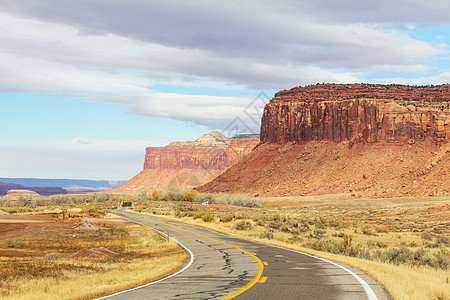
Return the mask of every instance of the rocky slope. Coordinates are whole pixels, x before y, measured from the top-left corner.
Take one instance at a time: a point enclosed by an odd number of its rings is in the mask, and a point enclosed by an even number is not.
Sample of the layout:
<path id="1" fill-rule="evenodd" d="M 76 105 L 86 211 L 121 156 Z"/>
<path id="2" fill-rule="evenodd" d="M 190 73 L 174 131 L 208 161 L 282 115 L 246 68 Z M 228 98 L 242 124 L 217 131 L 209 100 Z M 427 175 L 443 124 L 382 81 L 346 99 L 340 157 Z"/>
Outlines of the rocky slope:
<path id="1" fill-rule="evenodd" d="M 165 147 L 150 147 L 146 148 L 146 152 L 143 171 L 125 183 L 110 191 L 115 192 L 127 192 L 161 190 L 174 190 L 191 189 L 200 185 L 212 179 L 250 152 L 259 142 L 259 135 L 243 135 L 234 137 L 230 139 L 217 132 L 211 132 L 194 141 L 178 142 L 173 142 Z"/>
<path id="2" fill-rule="evenodd" d="M 450 85 L 419 87 L 392 85 L 353 84 L 349 85 L 327 84 L 295 88 L 277 93 L 264 110 L 261 128 L 261 144 L 249 155 L 214 180 L 199 188 L 199 191 L 247 193 L 266 195 L 296 195 L 338 193 L 397 195 L 403 194 L 446 195 L 450 194 Z"/>

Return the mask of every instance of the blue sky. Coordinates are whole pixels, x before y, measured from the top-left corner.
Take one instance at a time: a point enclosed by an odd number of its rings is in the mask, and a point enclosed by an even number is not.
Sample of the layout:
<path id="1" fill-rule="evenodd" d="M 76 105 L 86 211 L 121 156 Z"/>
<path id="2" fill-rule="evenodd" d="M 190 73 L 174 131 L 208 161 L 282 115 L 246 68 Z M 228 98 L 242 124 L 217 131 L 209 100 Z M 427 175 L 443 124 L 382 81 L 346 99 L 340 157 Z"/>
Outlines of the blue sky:
<path id="1" fill-rule="evenodd" d="M 321 82 L 345 83 L 356 82 L 421 84 L 444 84 L 450 82 L 450 22 L 448 17 L 449 1 L 392 0 L 368 1 L 246 1 L 207 2 L 119 0 L 115 1 L 93 0 L 47 0 L 43 1 L 3 0 L 0 9 L 0 26 L 5 29 L 0 32 L 0 158 L 0 177 L 76 178 L 117 180 L 130 178 L 141 170 L 146 146 L 162 146 L 174 140 L 192 140 L 212 130 L 227 132 L 227 126 L 238 117 L 246 124 L 246 131 L 258 132 L 258 120 L 263 106 L 278 90 Z"/>

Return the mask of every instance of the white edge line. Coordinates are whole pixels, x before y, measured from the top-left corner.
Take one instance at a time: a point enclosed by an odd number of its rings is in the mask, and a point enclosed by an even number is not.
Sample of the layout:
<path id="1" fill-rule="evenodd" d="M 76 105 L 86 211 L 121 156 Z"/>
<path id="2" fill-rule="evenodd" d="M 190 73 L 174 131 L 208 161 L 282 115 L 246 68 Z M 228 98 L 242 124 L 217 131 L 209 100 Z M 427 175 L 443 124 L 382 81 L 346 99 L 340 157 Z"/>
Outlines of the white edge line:
<path id="1" fill-rule="evenodd" d="M 372 289 L 367 282 L 366 282 L 359 276 L 352 271 L 347 268 L 332 261 L 306 253 L 287 248 L 281 247 L 278 246 L 265 244 L 266 245 L 277 248 L 305 255 L 316 259 L 321 260 L 334 265 L 344 270 L 350 274 L 360 283 L 364 290 L 369 300 L 376 300 L 378 299 L 376 295 Z"/>
<path id="2" fill-rule="evenodd" d="M 344 270 L 354 277 L 361 285 L 363 288 L 369 300 L 378 300 L 377 296 L 376 295 L 368 283 L 366 282 L 359 276 L 352 271 L 345 267 L 337 263 L 314 255 L 299 251 L 291 249 L 273 245 L 267 244 L 262 242 L 249 240 L 244 238 L 240 238 L 242 239 L 253 242 L 259 243 L 263 245 L 269 246 L 297 253 L 314 258 L 321 260 L 334 265 Z M 207 228 L 199 227 L 200 228 L 214 233 L 223 235 L 228 236 L 226 234 L 212 230 Z M 188 224 L 187 225 L 194 226 L 196 225 Z M 179 222 L 185 224 L 187 223 Z"/>
<path id="3" fill-rule="evenodd" d="M 291 249 L 273 245 L 267 244 L 257 241 L 252 241 L 254 242 L 273 247 L 297 253 L 317 259 L 321 260 L 334 265 L 344 270 L 354 277 L 362 286 L 369 300 L 378 300 L 377 296 L 369 285 L 359 276 L 352 271 L 347 268 L 336 263 L 332 261 L 303 252 Z M 181 246 L 185 248 L 190 253 L 191 257 L 191 261 L 188 266 L 187 266 L 178 272 L 170 276 L 148 284 L 128 290 L 107 296 L 101 298 L 93 299 L 96 300 L 104 299 L 116 295 L 153 284 L 166 279 L 184 271 L 192 262 L 194 257 L 191 251 L 185 246 L 178 242 Z M 133 220 L 133 222 L 152 229 L 161 233 L 166 236 L 166 234 L 159 231 L 148 226 L 142 224 Z M 225 235 L 225 234 L 206 228 L 200 227 L 200 228 L 216 233 L 220 234 Z"/>
<path id="4" fill-rule="evenodd" d="M 92 299 L 95 300 L 107 299 L 107 298 L 123 294 L 132 291 L 146 287 L 163 281 L 175 276 L 181 273 L 191 266 L 194 260 L 194 256 L 190 249 L 189 249 L 184 245 L 178 241 L 176 241 L 178 245 L 180 245 L 190 256 L 190 260 L 188 264 L 182 269 L 168 276 L 158 280 L 136 287 L 122 291 L 112 294 L 98 298 Z M 121 216 L 121 217 L 140 225 L 151 229 L 157 232 L 157 233 L 167 237 L 167 234 L 164 233 L 156 229 L 149 226 L 133 220 L 128 219 L 127 217 Z"/>

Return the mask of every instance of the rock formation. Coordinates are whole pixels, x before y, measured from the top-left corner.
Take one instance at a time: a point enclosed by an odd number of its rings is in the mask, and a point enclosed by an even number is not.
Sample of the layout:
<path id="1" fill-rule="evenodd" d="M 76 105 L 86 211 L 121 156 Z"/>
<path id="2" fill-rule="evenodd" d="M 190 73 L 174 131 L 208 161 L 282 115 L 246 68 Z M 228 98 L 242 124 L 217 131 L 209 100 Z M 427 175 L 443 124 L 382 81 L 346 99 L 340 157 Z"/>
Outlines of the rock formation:
<path id="1" fill-rule="evenodd" d="M 339 193 L 365 193 L 383 195 L 449 195 L 450 188 L 450 85 L 416 87 L 395 85 L 348 84 L 327 84 L 294 88 L 288 91 L 281 91 L 265 106 L 261 127 L 261 144 L 251 153 L 217 178 L 198 189 L 205 192 L 229 192 L 268 195 L 297 195 Z"/>
<path id="2" fill-rule="evenodd" d="M 29 204 L 33 204 L 36 199 L 40 196 L 39 194 L 33 191 L 22 189 L 16 189 L 18 190 L 12 189 L 14 190 L 9 190 L 5 196 L 0 199 L 0 206 L 8 207 L 13 206 L 24 206 Z"/>
<path id="3" fill-rule="evenodd" d="M 345 140 L 352 140 L 368 142 L 422 140 L 429 138 L 440 140 L 450 139 L 450 119 L 449 115 L 450 91 L 450 85 L 418 87 L 391 85 L 352 84 L 350 85 L 320 85 L 294 88 L 288 91 L 278 92 L 272 100 L 266 105 L 262 119 L 261 134 L 261 142 L 278 143 L 329 140 L 327 141 L 341 142 Z"/>
<path id="4" fill-rule="evenodd" d="M 217 132 L 211 132 L 194 141 L 178 142 L 173 142 L 164 147 L 150 147 L 146 148 L 146 152 L 143 171 L 119 187 L 110 191 L 115 192 L 127 192 L 161 190 L 172 190 L 191 189 L 204 183 L 212 179 L 216 176 L 235 163 L 241 158 L 252 150 L 259 142 L 259 135 L 239 135 L 230 139 Z"/>
<path id="5" fill-rule="evenodd" d="M 67 190 L 64 189 L 60 187 L 26 187 L 20 184 L 0 182 L 0 196 L 2 195 L 6 195 L 9 190 L 27 190 L 36 192 L 42 195 L 64 194 L 68 194 Z"/>

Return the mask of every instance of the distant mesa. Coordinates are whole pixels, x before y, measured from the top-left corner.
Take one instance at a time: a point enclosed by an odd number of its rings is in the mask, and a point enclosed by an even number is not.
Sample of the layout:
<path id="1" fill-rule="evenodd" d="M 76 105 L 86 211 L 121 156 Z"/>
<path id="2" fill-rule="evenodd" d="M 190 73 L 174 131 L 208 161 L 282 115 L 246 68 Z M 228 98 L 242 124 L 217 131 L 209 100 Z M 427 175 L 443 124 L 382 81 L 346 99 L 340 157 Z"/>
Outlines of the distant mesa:
<path id="1" fill-rule="evenodd" d="M 4 195 L 3 199 L 14 200 L 21 198 L 19 197 L 23 197 L 34 198 L 40 196 L 39 194 L 33 191 L 22 189 L 24 190 L 9 190 L 5 196 Z"/>
<path id="2" fill-rule="evenodd" d="M 240 135 L 236 137 L 229 138 L 218 132 L 214 131 L 204 135 L 195 141 L 173 142 L 164 147 L 147 147 L 146 152 L 143 171 L 125 183 L 118 187 L 110 191 L 113 192 L 126 192 L 160 190 L 176 190 L 191 189 L 204 183 L 212 179 L 229 167 L 233 165 L 240 159 L 251 151 L 259 142 L 259 135 Z"/>
<path id="3" fill-rule="evenodd" d="M 354 196 L 371 195 L 389 196 L 422 195 L 433 196 L 450 195 L 450 85 L 428 86 L 383 85 L 375 84 L 319 84 L 305 87 L 298 87 L 276 93 L 274 98 L 265 106 L 261 124 L 261 144 L 254 150 L 216 178 L 200 187 L 199 191 L 255 194 L 271 196 L 310 195 L 348 193 Z"/>
<path id="4" fill-rule="evenodd" d="M 60 187 L 27 187 L 17 183 L 10 183 L 0 182 L 0 196 L 5 195 L 11 190 L 26 190 L 35 192 L 40 194 L 41 195 L 65 194 L 67 194 L 68 191 Z"/>
<path id="5" fill-rule="evenodd" d="M 120 181 L 95 180 L 73 179 L 52 179 L 30 178 L 0 178 L 0 195 L 5 195 L 8 190 L 15 188 L 32 190 L 37 192 L 42 195 L 65 194 L 68 192 L 94 192 L 105 191 L 116 187 L 125 182 L 124 180 Z M 2 183 L 7 185 L 2 187 Z M 7 184 L 12 184 L 8 188 Z"/>
<path id="6" fill-rule="evenodd" d="M 0 198 L 0 206 L 6 207 L 15 206 L 24 206 L 29 204 L 33 204 L 40 195 L 37 193 L 33 191 L 22 189 L 12 189 L 14 190 L 9 190 L 5 196 Z"/>

